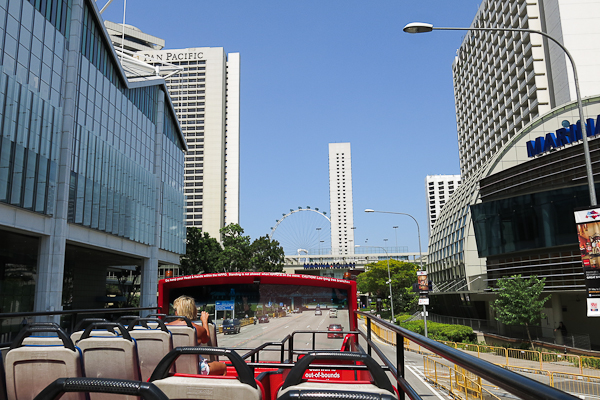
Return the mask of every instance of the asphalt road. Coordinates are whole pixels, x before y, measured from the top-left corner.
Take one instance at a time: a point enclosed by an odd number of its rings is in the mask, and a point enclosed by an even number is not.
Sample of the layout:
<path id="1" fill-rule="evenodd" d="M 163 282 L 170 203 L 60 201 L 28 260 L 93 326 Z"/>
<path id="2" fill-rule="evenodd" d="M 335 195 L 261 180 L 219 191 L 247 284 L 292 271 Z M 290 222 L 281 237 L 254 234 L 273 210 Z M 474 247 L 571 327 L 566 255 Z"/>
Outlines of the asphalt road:
<path id="1" fill-rule="evenodd" d="M 286 317 L 270 319 L 269 323 L 244 326 L 239 334 L 218 335 L 218 346 L 235 349 L 242 355 L 248 351 L 266 342 L 279 342 L 287 335 L 294 331 L 305 330 L 319 330 L 326 331 L 328 326 L 333 323 L 340 323 L 345 330 L 349 330 L 349 323 L 348 312 L 344 310 L 338 311 L 338 318 L 329 318 L 327 310 L 323 310 L 323 315 L 317 317 L 313 311 L 305 311 L 299 314 L 290 314 Z M 423 356 L 406 351 L 405 356 L 405 363 L 406 378 L 410 384 L 423 399 L 447 400 L 451 398 L 425 382 L 423 374 Z M 314 348 L 322 350 L 327 349 L 340 350 L 343 339 L 327 339 L 327 333 L 314 335 Z M 294 350 L 309 350 L 313 348 L 313 334 L 296 334 L 294 338 Z M 395 360 L 395 347 L 377 340 L 378 346 L 390 360 Z M 279 361 L 280 353 L 278 347 L 273 347 L 274 351 L 261 355 L 260 361 Z M 372 353 L 374 357 L 381 363 L 376 354 Z M 391 382 L 395 383 L 390 373 Z M 365 348 L 365 344 L 361 343 Z"/>

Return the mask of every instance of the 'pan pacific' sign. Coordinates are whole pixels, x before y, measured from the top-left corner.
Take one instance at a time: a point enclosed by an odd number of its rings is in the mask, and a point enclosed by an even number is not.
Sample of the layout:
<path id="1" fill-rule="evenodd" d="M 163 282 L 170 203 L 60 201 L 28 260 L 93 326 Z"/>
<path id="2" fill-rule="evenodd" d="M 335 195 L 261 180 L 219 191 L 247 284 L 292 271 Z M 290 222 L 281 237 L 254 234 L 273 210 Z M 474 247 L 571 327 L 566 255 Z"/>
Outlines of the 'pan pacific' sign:
<path id="1" fill-rule="evenodd" d="M 582 139 L 581 125 L 579 121 L 577 124 L 572 124 L 568 127 L 564 127 L 552 132 L 548 133 L 544 136 L 537 137 L 535 140 L 528 141 L 526 144 L 528 157 L 530 158 L 547 152 L 553 149 L 559 148 L 569 144 L 577 142 Z M 598 115 L 596 120 L 590 118 L 586 120 L 586 132 L 588 137 L 592 137 L 598 135 L 600 132 L 600 115 Z"/>

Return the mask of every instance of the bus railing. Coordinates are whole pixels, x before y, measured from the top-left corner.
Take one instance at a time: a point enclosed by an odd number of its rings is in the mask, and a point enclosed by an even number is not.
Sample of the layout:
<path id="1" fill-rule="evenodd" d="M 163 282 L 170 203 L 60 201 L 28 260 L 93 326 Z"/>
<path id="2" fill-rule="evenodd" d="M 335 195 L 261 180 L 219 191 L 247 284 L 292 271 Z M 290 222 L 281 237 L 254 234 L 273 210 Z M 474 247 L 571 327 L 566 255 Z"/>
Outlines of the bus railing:
<path id="1" fill-rule="evenodd" d="M 488 362 L 456 349 L 420 335 L 367 313 L 357 311 L 356 314 L 366 318 L 366 336 L 368 347 L 367 352 L 371 355 L 371 349 L 375 349 L 382 361 L 387 365 L 391 363 L 376 346 L 372 346 L 372 336 L 371 321 L 392 331 L 396 334 L 396 343 L 403 343 L 405 338 L 421 346 L 435 354 L 497 386 L 523 399 L 529 399 L 533 400 L 541 398 L 550 399 L 577 399 L 574 396 Z M 404 346 L 396 346 L 396 377 L 399 386 L 404 389 L 403 384 L 400 379 L 404 380 Z M 400 397 L 404 400 L 404 395 L 400 392 Z"/>
<path id="2" fill-rule="evenodd" d="M 70 320 L 60 324 L 63 329 L 68 333 L 72 333 L 77 322 L 78 315 L 92 315 L 103 314 L 108 315 L 130 313 L 138 313 L 142 311 L 160 311 L 160 307 L 131 307 L 127 308 L 115 308 L 93 309 L 62 310 L 58 311 L 32 312 L 0 313 L 0 326 L 4 329 L 0 335 L 0 347 L 8 347 L 12 341 L 14 335 L 18 334 L 20 330 L 34 319 L 38 322 L 42 317 L 65 316 L 71 316 Z M 12 325 L 16 329 L 12 330 L 9 326 L 4 332 L 5 322 L 13 321 Z"/>

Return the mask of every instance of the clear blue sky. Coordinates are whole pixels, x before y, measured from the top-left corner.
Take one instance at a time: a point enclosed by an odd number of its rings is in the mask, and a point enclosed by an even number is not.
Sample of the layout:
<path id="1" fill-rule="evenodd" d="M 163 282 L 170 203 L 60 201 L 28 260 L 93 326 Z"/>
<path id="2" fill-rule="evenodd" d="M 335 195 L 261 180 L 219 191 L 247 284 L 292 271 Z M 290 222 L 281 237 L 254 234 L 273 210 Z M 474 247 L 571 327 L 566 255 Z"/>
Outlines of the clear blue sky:
<path id="1" fill-rule="evenodd" d="M 240 224 L 253 239 L 268 233 L 276 220 L 291 209 L 309 206 L 329 211 L 328 164 L 328 142 L 351 142 L 352 160 L 355 242 L 383 247 L 385 237 L 392 246 L 396 240 L 392 226 L 398 226 L 398 246 L 409 246 L 409 251 L 418 251 L 416 227 L 410 217 L 363 213 L 364 208 L 410 213 L 420 222 L 423 252 L 428 246 L 425 183 L 426 174 L 459 174 L 458 151 L 451 65 L 464 33 L 446 31 L 412 36 L 401 31 L 407 22 L 421 21 L 440 26 L 470 26 L 481 0 L 396 0 L 374 1 L 334 0 L 198 0 L 178 1 L 128 0 L 126 21 L 145 32 L 166 39 L 166 48 L 206 47 L 224 47 L 225 51 L 241 53 L 241 193 Z M 123 0 L 115 0 L 103 15 L 105 19 L 121 23 L 123 14 Z"/>

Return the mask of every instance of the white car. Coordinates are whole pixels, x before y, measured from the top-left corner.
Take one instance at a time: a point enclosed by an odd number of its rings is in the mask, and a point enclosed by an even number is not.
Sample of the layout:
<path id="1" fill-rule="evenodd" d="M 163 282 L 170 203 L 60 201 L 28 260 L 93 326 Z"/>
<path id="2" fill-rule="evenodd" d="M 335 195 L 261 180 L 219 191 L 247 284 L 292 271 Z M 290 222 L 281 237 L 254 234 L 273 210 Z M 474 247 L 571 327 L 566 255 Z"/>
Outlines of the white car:
<path id="1" fill-rule="evenodd" d="M 322 314 L 322 313 L 321 309 L 316 309 L 315 312 L 315 316 L 321 316 Z"/>
<path id="2" fill-rule="evenodd" d="M 329 318 L 337 318 L 338 314 L 337 309 L 333 309 L 329 310 Z"/>

